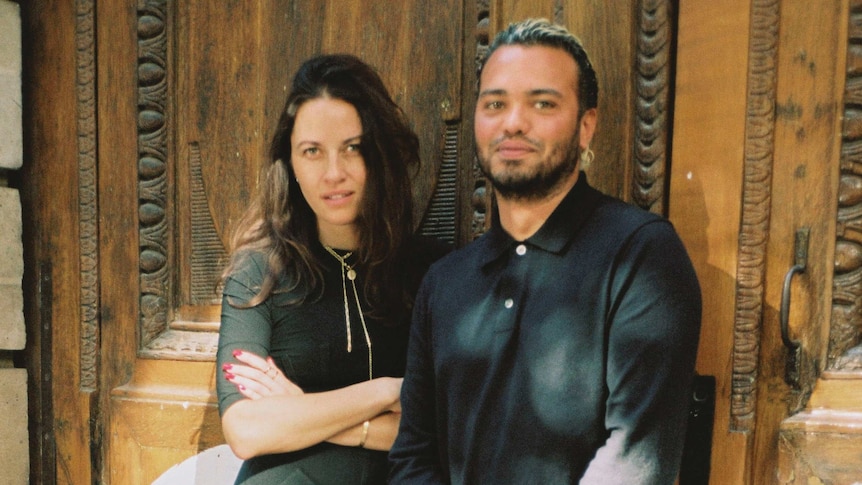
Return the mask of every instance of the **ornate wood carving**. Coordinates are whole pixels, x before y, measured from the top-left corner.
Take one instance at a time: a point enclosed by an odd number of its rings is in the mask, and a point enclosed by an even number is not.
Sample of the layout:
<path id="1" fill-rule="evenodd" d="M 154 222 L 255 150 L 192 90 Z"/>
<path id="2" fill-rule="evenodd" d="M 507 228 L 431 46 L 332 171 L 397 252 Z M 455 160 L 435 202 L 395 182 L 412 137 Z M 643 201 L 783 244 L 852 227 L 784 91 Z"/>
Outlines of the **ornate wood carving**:
<path id="1" fill-rule="evenodd" d="M 563 16 L 564 10 L 565 0 L 555 0 L 553 10 L 553 18 L 552 20 L 556 23 L 561 24 L 563 21 Z"/>
<path id="2" fill-rule="evenodd" d="M 167 192 L 168 176 L 167 143 L 168 133 L 166 119 L 167 93 L 167 52 L 168 40 L 166 0 L 148 0 L 140 2 L 138 10 L 138 120 L 139 178 L 138 183 L 139 207 L 140 267 L 140 344 L 143 348 L 167 328 L 169 302 L 169 227 L 167 215 Z"/>
<path id="3" fill-rule="evenodd" d="M 753 430 L 756 401 L 756 385 L 758 370 L 765 270 L 765 254 L 769 230 L 774 130 L 779 7 L 778 0 L 756 0 L 752 5 L 748 76 L 747 109 L 745 132 L 742 220 L 739 239 L 735 310 L 730 430 L 746 432 Z"/>
<path id="4" fill-rule="evenodd" d="M 848 33 L 848 52 L 841 151 L 840 178 L 836 232 L 836 244 L 833 280 L 832 312 L 826 369 L 854 371 L 862 370 L 862 317 L 862 45 L 862 0 L 852 0 Z"/>
<path id="5" fill-rule="evenodd" d="M 442 159 L 440 170 L 437 176 L 437 185 L 422 222 L 421 233 L 455 244 L 456 211 L 458 179 L 458 145 L 459 123 L 446 123 L 446 130 L 444 136 Z"/>
<path id="6" fill-rule="evenodd" d="M 637 92 L 635 114 L 632 200 L 640 207 L 662 215 L 665 210 L 665 180 L 669 126 L 669 92 L 672 78 L 671 65 L 673 28 L 671 6 L 669 0 L 641 0 L 638 5 L 638 30 L 637 34 L 636 87 Z"/>
<path id="7" fill-rule="evenodd" d="M 98 382 L 98 350 L 99 332 L 98 317 L 99 307 L 98 290 L 99 286 L 98 255 L 98 228 L 95 101 L 95 57 L 94 0 L 77 0 L 76 5 L 77 19 L 76 24 L 76 71 L 78 170 L 80 261 L 81 286 L 80 291 L 80 314 L 81 336 L 80 359 L 80 388 L 85 391 L 95 390 Z"/>
<path id="8" fill-rule="evenodd" d="M 189 151 L 189 156 L 191 195 L 191 290 L 192 304 L 209 304 L 218 303 L 219 299 L 216 290 L 221 267 L 226 260 L 227 254 L 215 227 L 214 221 L 211 216 L 207 199 L 207 192 L 202 174 L 200 146 L 194 142 Z"/>
<path id="9" fill-rule="evenodd" d="M 474 156 L 472 170 L 473 188 L 470 206 L 472 210 L 471 221 L 471 232 L 469 240 L 475 239 L 482 235 L 489 227 L 491 221 L 486 217 L 490 212 L 491 208 L 492 192 L 485 179 L 478 167 L 478 163 Z M 476 51 L 476 73 L 482 59 L 487 55 L 491 36 L 490 31 L 490 11 L 489 0 L 477 0 L 478 20 L 475 31 Z"/>

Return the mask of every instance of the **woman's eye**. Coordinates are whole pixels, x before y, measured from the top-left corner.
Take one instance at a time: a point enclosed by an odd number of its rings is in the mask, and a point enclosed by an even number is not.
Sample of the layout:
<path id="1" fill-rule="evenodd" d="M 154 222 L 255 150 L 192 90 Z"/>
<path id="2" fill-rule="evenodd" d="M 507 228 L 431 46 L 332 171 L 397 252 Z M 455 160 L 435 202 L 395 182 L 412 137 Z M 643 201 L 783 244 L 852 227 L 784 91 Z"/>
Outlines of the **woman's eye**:
<path id="1" fill-rule="evenodd" d="M 317 155 L 320 151 L 319 148 L 315 147 L 309 147 L 305 149 L 304 148 L 303 153 L 304 155 L 310 157 Z"/>
<path id="2" fill-rule="evenodd" d="M 353 144 L 349 144 L 347 147 L 347 151 L 349 152 L 356 153 L 360 153 L 361 151 L 361 146 L 358 142 Z"/>

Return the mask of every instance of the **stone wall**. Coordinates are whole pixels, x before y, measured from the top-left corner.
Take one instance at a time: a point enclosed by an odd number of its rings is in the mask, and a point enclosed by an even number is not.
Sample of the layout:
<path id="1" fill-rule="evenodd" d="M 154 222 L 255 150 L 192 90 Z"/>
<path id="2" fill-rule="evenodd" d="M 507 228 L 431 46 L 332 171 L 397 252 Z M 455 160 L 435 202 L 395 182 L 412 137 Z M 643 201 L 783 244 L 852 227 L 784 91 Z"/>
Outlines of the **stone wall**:
<path id="1" fill-rule="evenodd" d="M 18 3 L 7 0 L 0 0 L 0 390 L 0 414 L 4 419 L 0 420 L 0 483 L 13 485 L 29 483 L 29 461 L 26 370 L 15 366 L 14 356 L 25 347 L 26 341 L 23 311 L 22 279 L 23 275 L 22 216 L 19 192 L 12 183 L 23 163 L 22 145 L 21 44 L 21 23 Z"/>

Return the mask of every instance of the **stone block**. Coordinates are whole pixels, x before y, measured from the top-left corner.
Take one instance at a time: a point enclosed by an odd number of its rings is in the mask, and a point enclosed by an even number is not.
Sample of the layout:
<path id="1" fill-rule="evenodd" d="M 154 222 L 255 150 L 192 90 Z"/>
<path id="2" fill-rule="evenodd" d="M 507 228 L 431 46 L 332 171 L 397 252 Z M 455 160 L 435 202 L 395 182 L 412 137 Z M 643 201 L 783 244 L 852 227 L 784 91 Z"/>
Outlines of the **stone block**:
<path id="1" fill-rule="evenodd" d="M 7 0 L 0 0 L 0 168 L 17 169 L 21 167 L 23 157 L 22 116 L 21 67 L 22 63 L 20 10 L 18 3 Z"/>
<path id="2" fill-rule="evenodd" d="M 25 328 L 23 312 L 23 291 L 22 287 L 23 269 L 22 216 L 19 193 L 16 189 L 0 187 L 0 350 L 19 350 L 24 348 L 25 342 Z"/>
<path id="3" fill-rule="evenodd" d="M 27 388 L 26 369 L 0 368 L 0 387 L 3 391 L 0 395 L 0 416 L 4 416 L 0 423 L 0 483 L 12 485 L 25 485 L 29 483 L 29 439 L 27 426 L 28 420 Z"/>

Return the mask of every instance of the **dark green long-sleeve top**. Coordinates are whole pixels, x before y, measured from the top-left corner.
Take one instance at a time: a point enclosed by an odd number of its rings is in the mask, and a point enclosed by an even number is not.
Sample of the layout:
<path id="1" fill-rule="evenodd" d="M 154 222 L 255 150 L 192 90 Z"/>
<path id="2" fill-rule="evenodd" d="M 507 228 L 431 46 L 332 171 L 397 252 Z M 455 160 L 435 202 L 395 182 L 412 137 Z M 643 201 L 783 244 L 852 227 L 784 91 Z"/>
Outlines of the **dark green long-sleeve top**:
<path id="1" fill-rule="evenodd" d="M 411 484 L 672 484 L 679 468 L 701 318 L 701 295 L 696 277 L 684 247 L 668 221 L 604 195 L 591 188 L 582 172 L 579 181 L 536 234 L 524 241 L 514 241 L 496 222 L 487 235 L 442 259 L 430 269 L 417 296 L 402 397 L 402 418 L 399 434 L 389 456 L 393 465 L 392 484 Z"/>
<path id="2" fill-rule="evenodd" d="M 348 352 L 341 267 L 338 261 L 318 244 L 312 248 L 314 256 L 323 264 L 324 290 L 320 298 L 296 306 L 288 303 L 298 295 L 297 291 L 286 293 L 275 292 L 261 304 L 250 308 L 239 308 L 229 303 L 244 304 L 257 294 L 266 272 L 265 257 L 259 253 L 249 253 L 241 266 L 225 283 L 216 369 L 228 362 L 236 363 L 231 353 L 237 349 L 263 356 L 271 355 L 284 374 L 306 392 L 323 392 L 368 380 L 368 350 L 351 285 L 347 280 L 347 299 L 351 316 L 352 352 Z M 284 483 L 310 484 L 385 484 L 387 469 L 385 452 L 322 443 L 297 452 L 259 456 L 244 462 L 236 483 L 253 484 Z M 372 343 L 374 377 L 388 376 L 401 377 L 404 371 L 409 322 L 388 326 L 366 316 L 366 322 Z M 404 283 L 414 291 L 428 266 L 445 251 L 444 246 L 418 237 L 412 245 L 404 269 Z M 220 414 L 243 397 L 219 370 L 216 375 Z M 359 273 L 357 283 L 361 305 L 368 311 L 359 283 L 363 275 Z M 283 287 L 286 280 L 282 278 L 278 286 Z"/>

